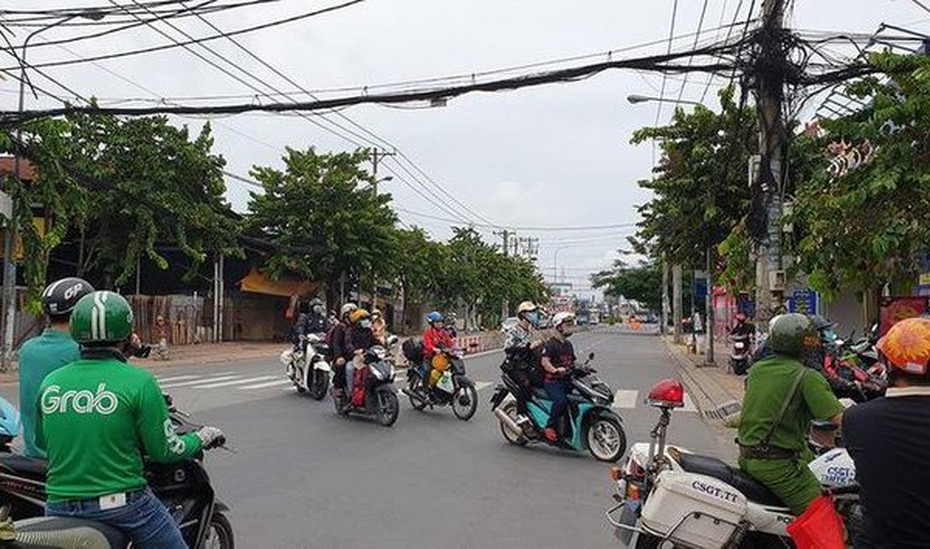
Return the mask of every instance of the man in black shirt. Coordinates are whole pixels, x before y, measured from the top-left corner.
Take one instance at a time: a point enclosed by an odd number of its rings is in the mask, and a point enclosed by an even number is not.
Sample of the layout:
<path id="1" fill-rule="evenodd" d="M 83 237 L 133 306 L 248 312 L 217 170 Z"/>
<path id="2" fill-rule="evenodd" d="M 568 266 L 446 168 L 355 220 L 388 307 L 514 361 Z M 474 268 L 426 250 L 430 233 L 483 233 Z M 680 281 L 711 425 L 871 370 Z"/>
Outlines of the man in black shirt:
<path id="1" fill-rule="evenodd" d="M 878 348 L 889 374 L 890 387 L 884 397 L 851 408 L 845 412 L 842 431 L 844 442 L 855 462 L 864 516 L 863 529 L 856 537 L 856 548 L 897 549 L 930 547 L 930 469 L 927 465 L 930 458 L 930 358 L 930 319 L 914 318 L 898 322 L 879 343 Z"/>
<path id="2" fill-rule="evenodd" d="M 575 319 L 575 314 L 564 312 L 555 314 L 553 321 L 555 335 L 546 344 L 541 362 L 544 372 L 544 388 L 553 404 L 545 431 L 545 438 L 551 443 L 557 442 L 559 438 L 558 428 L 560 423 L 560 419 L 567 407 L 570 384 L 567 376 L 576 359 L 572 343 L 567 339 L 572 335 Z"/>

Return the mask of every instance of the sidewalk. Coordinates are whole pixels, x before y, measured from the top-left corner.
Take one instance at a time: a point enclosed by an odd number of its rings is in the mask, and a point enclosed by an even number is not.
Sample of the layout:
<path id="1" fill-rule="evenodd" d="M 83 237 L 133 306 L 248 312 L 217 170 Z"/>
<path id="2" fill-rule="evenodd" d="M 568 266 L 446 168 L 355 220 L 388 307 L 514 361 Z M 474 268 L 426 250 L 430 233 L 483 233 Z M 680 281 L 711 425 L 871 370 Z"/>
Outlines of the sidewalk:
<path id="1" fill-rule="evenodd" d="M 729 357 L 729 348 L 719 345 L 715 345 L 715 358 L 716 366 L 705 366 L 704 354 L 691 354 L 685 344 L 675 346 L 670 335 L 662 338 L 668 349 L 671 357 L 679 366 L 684 381 L 705 418 L 723 423 L 732 422 L 739 414 L 744 394 L 744 378 L 727 372 L 727 364 Z"/>

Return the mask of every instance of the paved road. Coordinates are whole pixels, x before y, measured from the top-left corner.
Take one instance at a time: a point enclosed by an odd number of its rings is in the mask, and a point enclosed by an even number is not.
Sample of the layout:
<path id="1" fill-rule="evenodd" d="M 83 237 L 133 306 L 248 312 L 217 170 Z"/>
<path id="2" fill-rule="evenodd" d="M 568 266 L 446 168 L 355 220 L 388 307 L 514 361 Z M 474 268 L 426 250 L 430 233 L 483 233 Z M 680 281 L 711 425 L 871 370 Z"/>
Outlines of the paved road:
<path id="1" fill-rule="evenodd" d="M 218 365 L 169 367 L 159 372 L 160 383 L 182 409 L 195 413 L 195 420 L 223 427 L 237 453 L 212 452 L 207 463 L 220 497 L 230 505 L 239 548 L 505 548 L 607 548 L 616 546 L 602 512 L 609 503 L 608 466 L 592 458 L 538 447 L 519 448 L 508 445 L 501 436 L 487 402 L 497 378 L 500 353 L 468 359 L 468 373 L 481 389 L 478 414 L 468 424 L 456 420 L 448 408 L 419 414 L 402 398 L 400 419 L 388 430 L 365 420 L 336 416 L 330 398 L 320 403 L 298 394 L 285 383 L 278 360 L 236 362 Z M 675 368 L 657 337 L 584 332 L 574 339 L 579 356 L 597 352 L 596 366 L 602 378 L 618 390 L 617 404 L 629 441 L 644 440 L 657 415 L 641 402 L 649 387 L 659 378 L 676 376 Z M 693 408 L 675 414 L 671 438 L 695 451 L 726 455 L 717 432 L 706 426 Z M 16 389 L 7 385 L 0 392 L 9 397 Z"/>

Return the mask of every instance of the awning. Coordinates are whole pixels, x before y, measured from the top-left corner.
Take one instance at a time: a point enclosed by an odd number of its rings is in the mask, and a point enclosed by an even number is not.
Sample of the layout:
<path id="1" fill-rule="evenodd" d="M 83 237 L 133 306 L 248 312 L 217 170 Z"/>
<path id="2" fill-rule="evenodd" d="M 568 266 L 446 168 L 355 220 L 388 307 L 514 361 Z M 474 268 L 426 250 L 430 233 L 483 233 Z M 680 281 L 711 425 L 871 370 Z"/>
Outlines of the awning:
<path id="1" fill-rule="evenodd" d="M 285 297 L 290 297 L 294 295 L 307 295 L 313 293 L 319 288 L 320 283 L 306 280 L 297 280 L 285 278 L 278 280 L 272 280 L 261 273 L 254 268 L 239 283 L 241 291 L 269 295 Z"/>

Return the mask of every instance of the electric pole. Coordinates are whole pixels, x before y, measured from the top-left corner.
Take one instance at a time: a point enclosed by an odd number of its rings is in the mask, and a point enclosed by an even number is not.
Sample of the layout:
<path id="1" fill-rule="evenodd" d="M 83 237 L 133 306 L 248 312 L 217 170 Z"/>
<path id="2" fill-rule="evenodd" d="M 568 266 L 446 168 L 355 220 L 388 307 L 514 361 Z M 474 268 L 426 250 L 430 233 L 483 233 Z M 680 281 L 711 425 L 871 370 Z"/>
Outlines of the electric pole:
<path id="1" fill-rule="evenodd" d="M 373 177 L 373 189 L 375 194 L 378 195 L 378 174 L 379 158 L 390 157 L 394 156 L 397 153 L 381 151 L 376 148 L 372 150 L 372 163 L 373 169 L 372 173 Z"/>
<path id="2" fill-rule="evenodd" d="M 682 305 L 682 266 L 676 263 L 672 267 L 672 285 L 673 299 L 672 303 L 673 325 L 673 342 L 679 345 L 682 341 L 682 327 L 681 323 Z"/>
<path id="3" fill-rule="evenodd" d="M 787 140 L 783 111 L 786 54 L 781 37 L 784 22 L 785 0 L 763 0 L 764 23 L 760 34 L 761 42 L 761 58 L 757 65 L 757 98 L 760 129 L 760 151 L 761 157 L 758 189 L 763 195 L 766 236 L 758 246 L 756 268 L 756 322 L 764 322 L 774 316 L 781 305 L 784 288 L 784 275 L 782 271 L 782 242 L 781 225 L 784 158 Z"/>
<path id="4" fill-rule="evenodd" d="M 497 231 L 493 232 L 494 236 L 502 236 L 502 250 L 505 257 L 510 256 L 510 246 L 512 242 L 515 246 L 514 253 L 516 253 L 516 247 L 519 243 L 515 232 L 504 228 L 502 231 Z M 509 317 L 509 305 L 507 299 L 503 298 L 501 306 L 501 320 L 503 321 Z"/>

